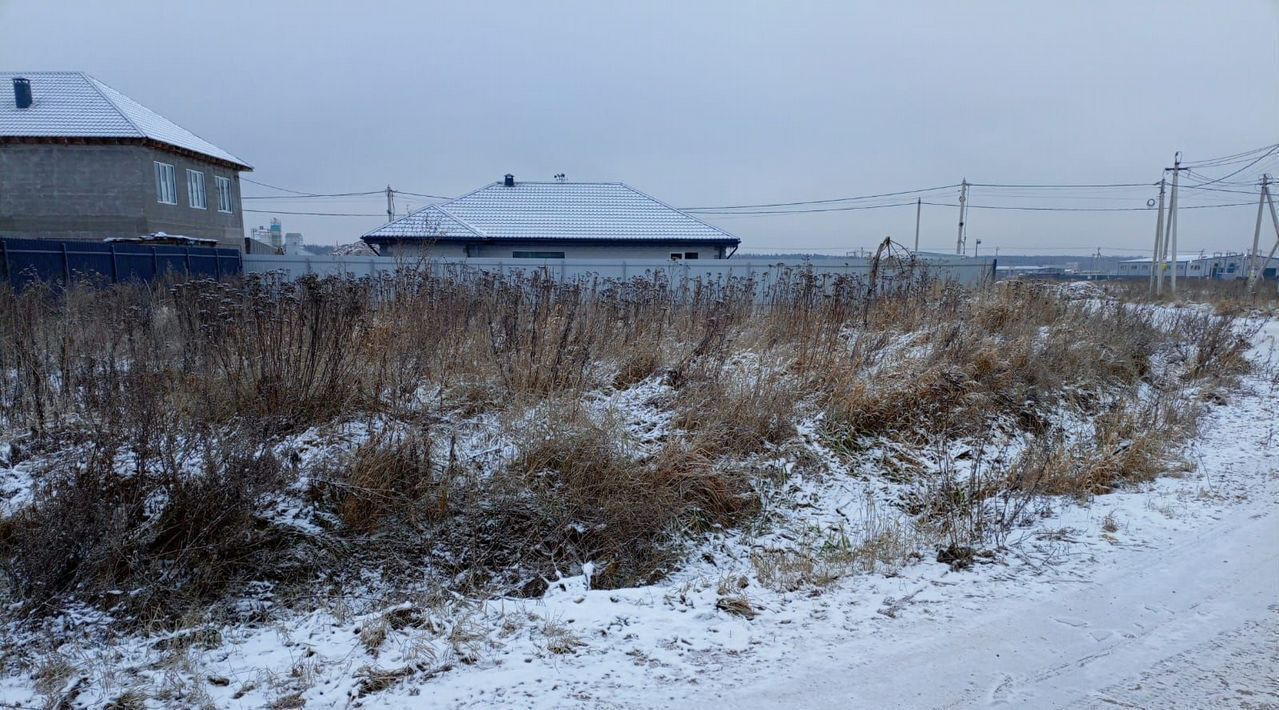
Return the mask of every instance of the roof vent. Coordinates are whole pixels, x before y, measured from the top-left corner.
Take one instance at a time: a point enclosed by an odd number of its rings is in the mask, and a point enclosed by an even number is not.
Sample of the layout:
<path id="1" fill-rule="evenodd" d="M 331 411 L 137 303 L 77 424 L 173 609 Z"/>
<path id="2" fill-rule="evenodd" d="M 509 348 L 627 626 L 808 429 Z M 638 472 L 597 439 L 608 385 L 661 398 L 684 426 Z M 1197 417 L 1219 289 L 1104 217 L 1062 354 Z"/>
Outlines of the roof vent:
<path id="1" fill-rule="evenodd" d="M 15 103 L 18 109 L 26 109 L 32 105 L 32 94 L 29 79 L 21 77 L 16 77 L 12 79 Z"/>
<path id="2" fill-rule="evenodd" d="M 503 184 L 507 187 L 513 187 L 515 183 L 514 175 L 509 173 L 504 176 L 504 180 Z"/>

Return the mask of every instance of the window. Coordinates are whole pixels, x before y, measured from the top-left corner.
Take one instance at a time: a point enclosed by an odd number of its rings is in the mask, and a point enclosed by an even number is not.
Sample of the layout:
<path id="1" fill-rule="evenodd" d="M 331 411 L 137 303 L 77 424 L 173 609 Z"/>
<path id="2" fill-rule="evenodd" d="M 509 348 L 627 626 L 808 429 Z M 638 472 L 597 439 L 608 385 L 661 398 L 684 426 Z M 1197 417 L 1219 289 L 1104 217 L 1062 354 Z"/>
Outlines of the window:
<path id="1" fill-rule="evenodd" d="M 231 213 L 233 209 L 231 181 L 228 177 L 215 176 L 215 184 L 218 196 L 218 211 L 226 213 Z"/>
<path id="2" fill-rule="evenodd" d="M 512 256 L 514 258 L 549 259 L 561 259 L 565 258 L 565 252 L 561 251 L 513 251 Z"/>
<path id="3" fill-rule="evenodd" d="M 688 260 L 691 259 L 699 259 L 699 252 L 684 252 L 684 259 Z"/>
<path id="4" fill-rule="evenodd" d="M 175 167 L 170 164 L 155 162 L 156 189 L 157 201 L 164 204 L 177 204 Z"/>
<path id="5" fill-rule="evenodd" d="M 679 252 L 675 252 L 670 254 L 671 261 L 677 261 L 683 259 L 683 254 Z"/>
<path id="6" fill-rule="evenodd" d="M 186 172 L 187 180 L 189 203 L 189 207 L 200 209 L 207 209 L 206 201 L 207 197 L 205 185 L 205 177 L 203 172 L 188 169 Z"/>

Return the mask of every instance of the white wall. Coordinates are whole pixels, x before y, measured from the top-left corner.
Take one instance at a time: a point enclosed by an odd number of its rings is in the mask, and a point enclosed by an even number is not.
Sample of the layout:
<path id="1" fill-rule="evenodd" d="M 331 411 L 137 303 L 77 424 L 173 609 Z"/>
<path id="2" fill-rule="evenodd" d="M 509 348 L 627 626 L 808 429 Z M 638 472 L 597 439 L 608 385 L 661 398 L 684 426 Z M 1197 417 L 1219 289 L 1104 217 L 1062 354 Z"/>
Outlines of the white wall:
<path id="1" fill-rule="evenodd" d="M 663 272 L 674 282 L 703 279 L 712 280 L 752 276 L 765 283 L 778 278 L 785 270 L 810 269 L 816 276 L 845 274 L 865 276 L 869 274 L 869 258 L 852 258 L 836 261 L 717 259 L 673 262 L 668 259 L 494 259 L 482 258 L 456 259 L 420 259 L 361 256 L 265 255 L 245 254 L 243 260 L 245 273 L 280 272 L 292 279 L 308 274 L 327 275 L 347 274 L 358 277 L 392 273 L 401 268 L 429 269 L 433 274 L 440 275 L 459 269 L 507 273 L 527 272 L 542 269 L 561 279 L 598 277 L 623 279 Z M 924 263 L 928 273 L 938 279 L 970 285 L 985 283 L 992 278 L 994 259 L 952 257 L 948 259 L 931 259 Z M 881 268 L 881 274 L 890 275 L 895 269 Z"/>

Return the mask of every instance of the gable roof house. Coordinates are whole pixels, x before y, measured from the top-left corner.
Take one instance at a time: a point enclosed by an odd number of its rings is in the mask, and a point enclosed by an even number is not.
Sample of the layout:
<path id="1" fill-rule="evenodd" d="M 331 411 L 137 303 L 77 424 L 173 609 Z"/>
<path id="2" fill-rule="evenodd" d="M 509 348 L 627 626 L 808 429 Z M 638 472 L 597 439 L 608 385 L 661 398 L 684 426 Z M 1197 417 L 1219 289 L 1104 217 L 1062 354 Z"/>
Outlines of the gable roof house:
<path id="1" fill-rule="evenodd" d="M 460 197 L 415 211 L 363 235 L 363 241 L 376 247 L 381 255 L 399 257 L 469 257 L 550 259 L 571 258 L 670 259 L 722 259 L 732 255 L 740 243 L 740 239 L 622 183 L 586 182 L 518 182 L 510 175 Z"/>
<path id="2" fill-rule="evenodd" d="M 155 232 L 217 240 L 219 246 L 242 247 L 243 241 L 239 172 L 253 169 L 243 160 L 179 126 L 96 79 L 82 72 L 0 72 L 0 91 L 12 84 L 12 96 L 0 96 L 0 237 L 90 240 L 141 236 Z"/>

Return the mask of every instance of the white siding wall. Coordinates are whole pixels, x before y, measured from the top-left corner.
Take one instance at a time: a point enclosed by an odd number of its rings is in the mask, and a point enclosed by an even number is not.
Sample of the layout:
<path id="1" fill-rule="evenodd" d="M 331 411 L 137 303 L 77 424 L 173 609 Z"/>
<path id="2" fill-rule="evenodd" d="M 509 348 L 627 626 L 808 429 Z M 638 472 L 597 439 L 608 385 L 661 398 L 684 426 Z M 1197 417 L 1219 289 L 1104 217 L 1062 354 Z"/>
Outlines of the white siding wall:
<path id="1" fill-rule="evenodd" d="M 439 243 L 433 244 L 410 243 L 406 244 L 390 244 L 378 246 L 382 257 L 408 258 L 415 259 L 422 258 L 460 258 L 465 257 L 464 245 L 456 243 Z"/>

